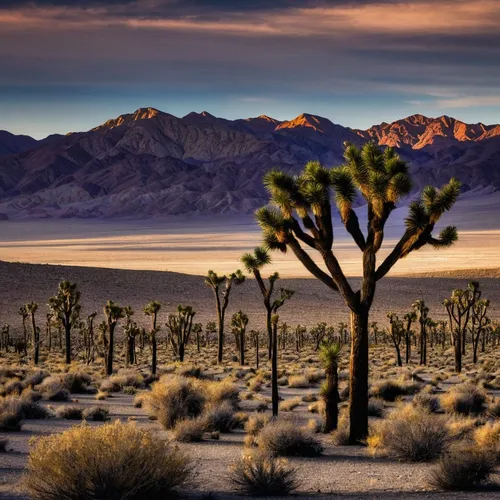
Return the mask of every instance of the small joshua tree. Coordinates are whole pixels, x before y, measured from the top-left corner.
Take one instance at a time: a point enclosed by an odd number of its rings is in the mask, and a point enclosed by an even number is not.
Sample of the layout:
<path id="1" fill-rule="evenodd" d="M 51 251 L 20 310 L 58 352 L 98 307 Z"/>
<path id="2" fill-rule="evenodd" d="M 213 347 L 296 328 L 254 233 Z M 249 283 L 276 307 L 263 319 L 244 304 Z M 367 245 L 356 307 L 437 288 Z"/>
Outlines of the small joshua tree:
<path id="1" fill-rule="evenodd" d="M 216 323 L 212 321 L 210 321 L 206 323 L 205 328 L 205 341 L 207 346 L 209 346 L 212 340 L 213 338 L 214 340 L 218 331 Z"/>
<path id="2" fill-rule="evenodd" d="M 124 331 L 126 340 L 126 365 L 135 364 L 136 360 L 135 351 L 135 341 L 136 337 L 140 334 L 141 330 L 136 323 L 132 319 L 134 312 L 131 306 L 125 306 L 124 309 L 124 314 L 126 319 L 126 323 L 124 327 Z"/>
<path id="3" fill-rule="evenodd" d="M 33 355 L 33 364 L 37 365 L 39 361 L 40 335 L 40 329 L 36 325 L 35 314 L 38 308 L 38 304 L 34 302 L 30 302 L 25 306 L 26 310 L 31 317 L 32 333 Z"/>
<path id="4" fill-rule="evenodd" d="M 145 315 L 151 318 L 151 329 L 149 334 L 149 338 L 151 346 L 152 353 L 151 370 L 151 375 L 156 375 L 157 363 L 157 340 L 156 336 L 159 329 L 157 326 L 157 322 L 158 314 L 161 308 L 161 304 L 156 301 L 151 301 L 145 306 L 143 311 Z"/>
<path id="5" fill-rule="evenodd" d="M 322 390 L 322 394 L 325 405 L 325 423 L 324 432 L 329 433 L 337 429 L 338 419 L 338 404 L 339 400 L 338 385 L 338 361 L 341 348 L 340 344 L 326 341 L 321 344 L 319 355 L 326 372 L 326 380 Z"/>
<path id="6" fill-rule="evenodd" d="M 404 318 L 405 330 L 405 361 L 407 365 L 410 361 L 411 357 L 411 340 L 412 332 L 411 327 L 412 323 L 417 320 L 417 315 L 415 311 L 412 311 L 405 314 Z"/>
<path id="7" fill-rule="evenodd" d="M 104 308 L 104 313 L 107 320 L 106 327 L 107 325 L 107 332 L 109 336 L 105 360 L 106 368 L 106 373 L 108 376 L 113 374 L 114 340 L 114 333 L 119 320 L 124 317 L 124 308 L 110 300 L 109 300 Z"/>
<path id="8" fill-rule="evenodd" d="M 188 344 L 193 324 L 193 320 L 195 313 L 191 306 L 185 306 L 179 305 L 176 314 L 169 314 L 166 325 L 169 331 L 170 342 L 172 346 L 174 354 L 179 357 L 179 361 L 183 362 L 184 360 L 186 344 Z"/>
<path id="9" fill-rule="evenodd" d="M 21 306 L 18 312 L 22 318 L 23 336 L 24 351 L 24 355 L 27 355 L 28 335 L 27 332 L 26 320 L 28 319 L 29 315 L 28 311 L 26 310 L 26 306 Z"/>
<path id="10" fill-rule="evenodd" d="M 72 327 L 79 324 L 79 315 L 81 307 L 79 303 L 80 299 L 80 293 L 77 288 L 77 284 L 64 279 L 59 285 L 58 293 L 49 299 L 49 306 L 54 312 L 64 327 L 65 333 L 65 359 L 67 364 L 71 364 L 71 331 Z"/>
<path id="11" fill-rule="evenodd" d="M 94 322 L 97 312 L 93 312 L 87 316 L 86 322 L 83 325 L 81 331 L 83 335 L 84 355 L 85 362 L 88 364 L 93 363 L 95 358 L 95 348 L 96 350 L 94 335 Z"/>
<path id="12" fill-rule="evenodd" d="M 396 314 L 390 312 L 387 316 L 389 319 L 390 324 L 389 329 L 389 333 L 392 341 L 395 347 L 396 352 L 397 356 L 397 364 L 400 368 L 402 365 L 402 361 L 400 349 L 400 345 L 402 340 L 404 331 L 403 328 L 403 323 Z"/>
<path id="13" fill-rule="evenodd" d="M 427 361 L 427 329 L 429 321 L 428 315 L 429 309 L 425 304 L 424 299 L 418 299 L 412 306 L 416 314 L 420 327 L 420 332 L 419 336 L 420 344 L 420 365 L 426 365 Z"/>
<path id="14" fill-rule="evenodd" d="M 237 311 L 232 317 L 231 324 L 239 340 L 239 351 L 240 365 L 245 365 L 245 337 L 246 329 L 248 322 L 248 316 L 241 311 Z"/>
<path id="15" fill-rule="evenodd" d="M 319 350 L 321 344 L 325 338 L 327 334 L 327 325 L 324 321 L 316 325 L 310 329 L 309 334 L 313 342 L 315 352 Z"/>
<path id="16" fill-rule="evenodd" d="M 473 306 L 481 298 L 481 292 L 479 289 L 479 283 L 475 282 L 471 282 L 465 290 L 457 289 L 453 291 L 450 299 L 446 299 L 443 303 L 447 311 L 449 319 L 449 323 L 454 346 L 455 358 L 455 369 L 457 373 L 461 373 L 462 365 L 463 343 L 465 343 L 466 336 Z"/>
<path id="17" fill-rule="evenodd" d="M 477 353 L 479 342 L 482 335 L 484 340 L 484 333 L 491 322 L 487 315 L 488 310 L 490 303 L 488 299 L 481 299 L 476 301 L 472 308 L 471 321 L 471 329 L 473 348 L 473 364 L 477 363 L 478 357 Z"/>
<path id="18" fill-rule="evenodd" d="M 440 190 L 430 186 L 424 189 L 421 200 L 411 203 L 404 234 L 387 256 L 377 266 L 377 254 L 384 240 L 384 227 L 399 200 L 411 191 L 411 179 L 408 166 L 392 148 L 381 149 L 373 142 L 368 142 L 360 149 L 349 143 L 345 144 L 345 165 L 329 170 L 316 161 L 308 163 L 301 174 L 294 177 L 282 171 L 274 170 L 265 175 L 264 182 L 274 207 L 263 207 L 256 212 L 256 218 L 263 231 L 266 248 L 283 251 L 291 250 L 308 271 L 332 290 L 341 295 L 351 313 L 350 400 L 349 407 L 350 429 L 349 443 L 353 444 L 365 439 L 368 433 L 368 370 L 369 364 L 368 341 L 369 314 L 375 294 L 377 282 L 383 278 L 399 260 L 428 244 L 438 248 L 450 247 L 457 239 L 456 227 L 444 228 L 437 239 L 432 235 L 435 225 L 446 211 L 451 209 L 459 195 L 460 183 L 454 179 Z M 333 250 L 334 238 L 331 201 L 334 197 L 343 223 L 362 253 L 363 273 L 360 290 L 355 290 L 349 282 Z M 365 198 L 368 220 L 366 234 L 362 231 L 353 205 L 358 192 Z M 303 245 L 319 253 L 327 271 L 316 264 Z"/>
<path id="19" fill-rule="evenodd" d="M 203 327 L 202 323 L 195 323 L 193 326 L 193 333 L 195 334 L 197 350 L 198 354 L 201 350 L 201 332 L 203 331 Z"/>
<path id="20" fill-rule="evenodd" d="M 213 290 L 216 301 L 216 305 L 218 328 L 218 364 L 222 363 L 223 358 L 224 336 L 224 329 L 225 313 L 229 303 L 230 293 L 233 285 L 240 285 L 245 281 L 245 277 L 240 270 L 238 270 L 228 276 L 218 276 L 214 271 L 209 270 L 204 283 Z M 224 284 L 224 289 L 221 293 L 221 288 Z"/>
<path id="21" fill-rule="evenodd" d="M 10 325 L 8 324 L 4 324 L 1 329 L 0 346 L 1 348 L 5 349 L 6 354 L 7 353 L 9 352 L 10 336 Z"/>

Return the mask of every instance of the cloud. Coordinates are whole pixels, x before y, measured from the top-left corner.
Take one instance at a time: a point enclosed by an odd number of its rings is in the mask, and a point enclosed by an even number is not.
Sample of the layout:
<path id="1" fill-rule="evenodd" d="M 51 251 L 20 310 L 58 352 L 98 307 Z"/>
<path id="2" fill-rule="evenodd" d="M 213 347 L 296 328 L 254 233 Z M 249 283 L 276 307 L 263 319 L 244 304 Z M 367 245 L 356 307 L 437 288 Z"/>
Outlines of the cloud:
<path id="1" fill-rule="evenodd" d="M 456 108 L 454 109 L 462 108 L 500 106 L 500 98 L 499 94 L 494 96 L 467 96 L 459 97 L 451 99 L 442 99 L 436 101 L 436 105 L 442 108 Z"/>

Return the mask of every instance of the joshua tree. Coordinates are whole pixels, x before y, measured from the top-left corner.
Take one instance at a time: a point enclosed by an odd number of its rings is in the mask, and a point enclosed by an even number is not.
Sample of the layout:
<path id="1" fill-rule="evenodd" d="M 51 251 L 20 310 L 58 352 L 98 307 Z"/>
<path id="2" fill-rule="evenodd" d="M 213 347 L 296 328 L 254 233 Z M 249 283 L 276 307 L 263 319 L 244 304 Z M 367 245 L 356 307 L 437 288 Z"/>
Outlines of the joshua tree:
<path id="1" fill-rule="evenodd" d="M 403 323 L 396 314 L 390 312 L 387 316 L 390 322 L 389 332 L 393 343 L 395 347 L 397 356 L 397 364 L 400 368 L 402 365 L 402 361 L 400 349 L 400 345 L 402 340 L 403 334 Z"/>
<path id="2" fill-rule="evenodd" d="M 83 335 L 84 353 L 84 357 L 87 364 L 94 362 L 95 354 L 94 326 L 94 320 L 97 314 L 95 311 L 87 316 L 86 322 L 83 325 L 81 330 Z"/>
<path id="3" fill-rule="evenodd" d="M 460 374 L 462 367 L 462 355 L 463 351 L 462 347 L 468 327 L 472 309 L 474 305 L 481 298 L 481 292 L 479 289 L 479 283 L 475 282 L 471 282 L 465 290 L 457 289 L 453 291 L 450 299 L 446 299 L 443 303 L 448 313 L 450 329 L 452 336 L 454 346 L 455 358 L 455 370 Z"/>
<path id="4" fill-rule="evenodd" d="M 487 315 L 488 308 L 490 304 L 489 300 L 485 299 L 479 299 L 473 306 L 471 312 L 471 329 L 473 348 L 473 364 L 477 363 L 477 352 L 479 343 L 481 336 L 483 339 L 483 346 L 484 344 L 484 333 L 491 322 Z"/>
<path id="5" fill-rule="evenodd" d="M 26 321 L 29 316 L 27 309 L 26 311 L 26 306 L 22 306 L 19 310 L 19 314 L 20 314 L 22 318 L 23 334 L 24 350 L 24 354 L 27 355 L 28 336 L 27 333 Z"/>
<path id="6" fill-rule="evenodd" d="M 57 316 L 64 327 L 65 333 L 66 364 L 71 364 L 71 328 L 79 323 L 79 315 L 81 307 L 79 303 L 80 297 L 80 293 L 77 289 L 77 284 L 64 279 L 59 285 L 59 288 L 57 294 L 49 299 L 49 306 Z"/>
<path id="7" fill-rule="evenodd" d="M 329 433 L 337 429 L 338 419 L 338 404 L 339 400 L 338 385 L 338 362 L 340 350 L 340 344 L 331 342 L 323 342 L 321 345 L 319 355 L 326 372 L 326 382 L 322 389 L 322 394 L 325 405 L 325 425 L 324 432 Z"/>
<path id="8" fill-rule="evenodd" d="M 6 324 L 4 324 L 1 329 L 0 346 L 0 347 L 4 349 L 7 354 L 9 352 L 10 334 L 9 335 L 10 329 L 10 325 Z"/>
<path id="9" fill-rule="evenodd" d="M 151 328 L 149 336 L 152 352 L 151 371 L 152 375 L 156 375 L 157 361 L 157 342 L 156 335 L 159 329 L 157 326 L 157 320 L 158 314 L 161 308 L 161 304 L 156 301 L 152 301 L 144 307 L 144 314 L 151 318 Z"/>
<path id="10" fill-rule="evenodd" d="M 245 279 L 245 277 L 240 270 L 238 270 L 228 276 L 218 276 L 214 271 L 209 270 L 204 283 L 213 290 L 216 300 L 216 304 L 218 327 L 218 364 L 222 363 L 223 358 L 224 336 L 224 329 L 225 313 L 228 306 L 230 294 L 233 285 L 239 285 L 243 283 Z M 225 283 L 225 287 L 222 293 L 222 302 L 221 299 L 221 286 Z"/>
<path id="11" fill-rule="evenodd" d="M 303 348 L 304 340 L 304 336 L 306 335 L 307 331 L 306 327 L 299 324 L 295 326 L 295 337 L 296 351 L 299 352 Z"/>
<path id="12" fill-rule="evenodd" d="M 255 347 L 256 365 L 256 369 L 260 368 L 259 367 L 259 349 L 260 331 L 256 330 L 251 330 L 250 333 Z"/>
<path id="13" fill-rule="evenodd" d="M 113 302 L 114 301 L 109 300 L 104 308 L 104 313 L 107 319 L 107 332 L 109 335 L 106 357 L 105 356 L 106 364 L 106 375 L 112 375 L 113 371 L 114 340 L 114 332 L 117 324 L 120 319 L 124 317 L 124 308 Z"/>
<path id="14" fill-rule="evenodd" d="M 370 323 L 371 333 L 372 331 L 373 341 L 376 346 L 378 343 L 378 336 L 379 332 L 378 323 L 374 321 Z"/>
<path id="15" fill-rule="evenodd" d="M 212 321 L 209 321 L 205 326 L 205 337 L 206 345 L 209 346 L 211 342 L 212 338 L 214 338 L 214 340 L 218 330 L 216 323 Z"/>
<path id="16" fill-rule="evenodd" d="M 201 350 L 201 333 L 203 329 L 203 327 L 202 323 L 195 323 L 193 326 L 193 334 L 194 332 L 196 338 L 197 352 L 199 353 Z"/>
<path id="17" fill-rule="evenodd" d="M 179 305 L 176 314 L 169 314 L 166 325 L 170 333 L 170 341 L 175 355 L 178 355 L 181 362 L 184 362 L 185 348 L 187 344 L 188 344 L 193 324 L 193 320 L 195 313 L 191 306 L 185 306 Z"/>
<path id="18" fill-rule="evenodd" d="M 136 336 L 140 333 L 140 329 L 137 325 L 132 319 L 134 312 L 131 306 L 126 306 L 123 308 L 123 312 L 126 319 L 124 330 L 126 341 L 126 365 L 135 364 L 135 340 Z"/>
<path id="19" fill-rule="evenodd" d="M 407 365 L 410 361 L 411 355 L 411 337 L 412 333 L 411 328 L 412 323 L 417 320 L 417 315 L 415 311 L 412 311 L 405 314 L 404 318 L 405 324 L 405 360 Z"/>
<path id="20" fill-rule="evenodd" d="M 360 149 L 346 142 L 344 155 L 346 162 L 344 166 L 330 170 L 315 162 L 308 163 L 301 174 L 294 177 L 276 169 L 266 174 L 264 181 L 274 207 L 263 207 L 256 212 L 256 219 L 264 232 L 265 247 L 282 251 L 291 250 L 307 270 L 332 290 L 341 294 L 351 313 L 350 402 L 350 443 L 356 443 L 365 438 L 368 432 L 368 338 L 369 313 L 374 299 L 377 282 L 385 276 L 400 259 L 428 244 L 438 248 L 448 247 L 458 239 L 455 226 L 443 229 L 437 239 L 432 236 L 435 225 L 443 214 L 452 208 L 459 194 L 461 184 L 454 179 L 440 190 L 430 187 L 424 189 L 421 199 L 410 204 L 405 231 L 400 240 L 377 268 L 376 256 L 384 240 L 384 227 L 397 202 L 411 191 L 411 180 L 407 164 L 401 160 L 392 148 L 381 149 L 370 141 Z M 363 275 L 360 289 L 356 291 L 348 281 L 333 250 L 332 198 L 331 187 L 343 223 L 362 253 Z M 358 192 L 366 199 L 368 220 L 366 235 L 361 230 L 357 216 L 352 207 Z M 319 252 L 327 272 L 316 264 L 303 245 Z"/>
<path id="21" fill-rule="evenodd" d="M 232 316 L 231 324 L 239 339 L 240 363 L 243 366 L 245 363 L 245 335 L 246 329 L 248 322 L 248 316 L 241 311 L 239 311 Z"/>
<path id="22" fill-rule="evenodd" d="M 325 322 L 321 322 L 316 325 L 310 329 L 309 333 L 313 342 L 315 352 L 318 351 L 321 344 L 325 338 L 327 331 L 327 326 Z"/>
<path id="23" fill-rule="evenodd" d="M 25 306 L 26 310 L 31 317 L 32 331 L 33 355 L 33 364 L 37 365 L 39 361 L 40 334 L 40 329 L 36 326 L 35 315 L 38 308 L 38 304 L 34 302 L 30 302 Z"/>
<path id="24" fill-rule="evenodd" d="M 420 327 L 420 332 L 419 336 L 420 344 L 420 365 L 425 365 L 427 361 L 427 328 L 429 320 L 428 316 L 429 308 L 425 304 L 424 299 L 418 299 L 412 306 L 416 314 Z"/>

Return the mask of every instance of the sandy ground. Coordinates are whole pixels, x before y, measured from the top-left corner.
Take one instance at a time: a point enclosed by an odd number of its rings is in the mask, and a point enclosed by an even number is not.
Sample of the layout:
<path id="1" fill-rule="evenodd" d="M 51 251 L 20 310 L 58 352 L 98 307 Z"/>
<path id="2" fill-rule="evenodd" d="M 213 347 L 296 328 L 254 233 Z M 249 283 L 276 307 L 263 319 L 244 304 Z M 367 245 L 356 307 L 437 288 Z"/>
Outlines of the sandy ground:
<path id="1" fill-rule="evenodd" d="M 252 216 L 226 217 L 197 216 L 193 217 L 167 217 L 142 220 L 17 220 L 0 222 L 0 259 L 5 261 L 129 269 L 172 271 L 196 275 L 204 274 L 209 268 L 225 273 L 238 269 L 240 256 L 261 243 L 261 233 Z M 437 229 L 445 225 L 456 225 L 460 232 L 459 242 L 451 249 L 440 251 L 425 247 L 397 264 L 391 274 L 399 275 L 460 269 L 500 267 L 500 193 L 488 196 L 464 198 L 441 222 Z M 347 275 L 358 277 L 361 273 L 360 253 L 337 219 L 335 219 L 336 253 Z M 407 208 L 399 208 L 391 215 L 386 228 L 386 241 L 379 254 L 379 262 L 390 251 L 403 232 Z M 285 255 L 278 252 L 273 254 L 274 266 L 284 277 L 310 277 L 292 253 Z M 365 207 L 357 210 L 363 228 Z M 319 262 L 316 251 L 310 255 Z"/>
<path id="2" fill-rule="evenodd" d="M 195 321 L 204 323 L 215 320 L 215 303 L 212 290 L 205 285 L 203 277 L 167 272 L 120 270 L 91 268 L 21 264 L 0 262 L 0 324 L 10 323 L 13 333 L 20 333 L 21 319 L 18 313 L 20 306 L 32 301 L 39 302 L 38 322 L 44 321 L 45 309 L 49 297 L 56 293 L 59 281 L 64 278 L 76 282 L 82 294 L 81 301 L 83 315 L 96 311 L 100 314 L 107 300 L 111 299 L 122 305 L 131 305 L 136 312 L 134 319 L 144 326 L 150 322 L 141 312 L 145 304 L 154 299 L 162 304 L 159 322 L 164 323 L 167 314 L 175 311 L 178 304 L 192 305 L 196 312 Z M 429 277 L 411 278 L 387 277 L 379 282 L 375 301 L 372 307 L 371 318 L 382 326 L 387 324 L 387 312 L 391 311 L 402 315 L 409 310 L 416 299 L 423 298 L 430 308 L 430 317 L 437 319 L 446 319 L 446 313 L 441 301 L 450 296 L 453 289 L 465 287 L 470 279 L 482 274 L 480 282 L 484 297 L 491 299 L 490 316 L 495 319 L 499 317 L 500 297 L 500 279 L 485 277 L 491 272 L 473 270 L 458 277 Z M 316 279 L 283 279 L 279 285 L 297 292 L 280 310 L 280 318 L 292 327 L 299 323 L 309 327 L 323 321 L 331 325 L 349 321 L 349 312 L 340 297 Z M 227 315 L 228 324 L 232 314 L 241 309 L 250 317 L 249 329 L 260 329 L 264 327 L 265 318 L 262 300 L 254 279 L 233 288 Z M 354 287 L 360 283 L 355 277 L 352 281 Z M 490 274 L 498 276 L 498 269 Z"/>

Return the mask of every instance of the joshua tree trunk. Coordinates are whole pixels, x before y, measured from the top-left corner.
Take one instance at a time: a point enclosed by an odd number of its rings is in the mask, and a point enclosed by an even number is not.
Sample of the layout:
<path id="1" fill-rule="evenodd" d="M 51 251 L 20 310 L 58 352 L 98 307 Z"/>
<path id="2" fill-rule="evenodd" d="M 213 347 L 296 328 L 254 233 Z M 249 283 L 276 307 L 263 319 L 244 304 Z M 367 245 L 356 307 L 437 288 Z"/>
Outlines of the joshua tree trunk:
<path id="1" fill-rule="evenodd" d="M 368 311 L 363 306 L 359 305 L 356 312 L 351 310 L 350 316 L 351 322 L 351 333 L 352 337 L 350 361 L 350 382 L 349 387 L 350 401 L 349 405 L 350 425 L 350 438 L 351 444 L 355 444 L 359 437 L 368 435 L 368 416 L 366 411 L 368 403 Z"/>
<path id="2" fill-rule="evenodd" d="M 151 340 L 152 354 L 152 358 L 151 371 L 152 375 L 156 375 L 157 359 L 157 345 L 156 336 L 157 335 L 153 334 Z"/>
<path id="3" fill-rule="evenodd" d="M 245 365 L 245 332 L 243 329 L 240 333 L 239 348 L 240 346 L 240 365 Z"/>
<path id="4" fill-rule="evenodd" d="M 455 338 L 455 371 L 460 374 L 462 367 L 462 351 L 461 342 L 462 338 L 460 333 L 459 331 Z"/>
<path id="5" fill-rule="evenodd" d="M 338 387 L 338 375 L 337 366 L 335 365 L 326 371 L 326 388 L 323 396 L 325 404 L 325 425 L 324 432 L 329 433 L 337 429 L 338 423 L 338 404 L 339 400 Z"/>
<path id="6" fill-rule="evenodd" d="M 109 342 L 108 349 L 106 357 L 106 373 L 108 376 L 113 374 L 113 366 L 114 344 L 114 332 L 116 323 L 109 323 L 108 328 L 109 326 Z"/>
<path id="7" fill-rule="evenodd" d="M 259 337 L 257 333 L 255 336 L 255 342 L 256 360 L 256 369 L 260 368 L 259 367 Z"/>
<path id="8" fill-rule="evenodd" d="M 69 321 L 70 320 L 68 320 L 65 325 L 65 360 L 66 364 L 70 364 L 71 362 L 71 325 Z"/>
<path id="9" fill-rule="evenodd" d="M 272 312 L 270 308 L 266 306 L 267 310 L 266 319 L 266 324 L 268 335 L 268 359 L 270 360 L 272 359 L 273 347 L 273 333 L 272 316 Z"/>
<path id="10" fill-rule="evenodd" d="M 411 355 L 411 344 L 410 331 L 406 329 L 405 336 L 406 358 L 406 363 L 407 365 L 410 361 Z"/>
<path id="11" fill-rule="evenodd" d="M 278 352 L 277 345 L 277 320 L 272 325 L 272 371 L 271 375 L 272 397 L 272 413 L 275 418 L 278 414 L 279 397 L 278 392 L 278 383 L 277 356 Z"/>
<path id="12" fill-rule="evenodd" d="M 223 360 L 224 334 L 224 317 L 225 315 L 223 309 L 222 311 L 220 300 L 217 293 L 216 298 L 217 315 L 218 321 L 218 363 L 221 364 Z"/>
<path id="13" fill-rule="evenodd" d="M 33 361 L 35 365 L 38 365 L 39 359 L 39 347 L 40 341 L 39 336 L 39 332 L 37 329 L 35 321 L 35 317 L 34 313 L 32 313 L 31 318 L 32 322 L 33 336 L 33 340 L 34 354 Z"/>

